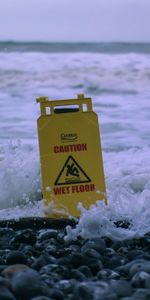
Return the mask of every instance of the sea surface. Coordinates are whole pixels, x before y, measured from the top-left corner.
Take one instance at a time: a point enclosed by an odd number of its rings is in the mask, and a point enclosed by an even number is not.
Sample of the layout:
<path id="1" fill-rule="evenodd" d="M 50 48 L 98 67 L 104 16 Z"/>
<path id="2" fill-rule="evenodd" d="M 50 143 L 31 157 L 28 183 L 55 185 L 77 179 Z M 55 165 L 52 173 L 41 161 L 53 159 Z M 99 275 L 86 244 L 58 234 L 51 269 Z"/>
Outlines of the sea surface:
<path id="1" fill-rule="evenodd" d="M 82 215 L 76 229 L 68 228 L 68 237 L 74 237 L 79 233 L 84 237 L 96 235 L 112 235 L 117 239 L 142 235 L 150 230 L 150 44 L 102 43 L 27 43 L 0 42 L 0 49 L 0 219 L 6 219 L 30 216 L 43 216 L 43 212 L 37 131 L 37 125 L 36 121 L 40 113 L 39 107 L 35 100 L 39 95 L 47 96 L 51 99 L 58 99 L 73 98 L 80 93 L 92 97 L 94 110 L 98 114 L 101 133 L 101 138 L 105 173 L 109 205 L 106 207 L 102 202 L 98 202 L 97 207 L 93 205 L 88 212 L 80 205 Z M 131 224 L 129 229 L 116 229 L 112 222 L 119 219 L 128 220 Z"/>

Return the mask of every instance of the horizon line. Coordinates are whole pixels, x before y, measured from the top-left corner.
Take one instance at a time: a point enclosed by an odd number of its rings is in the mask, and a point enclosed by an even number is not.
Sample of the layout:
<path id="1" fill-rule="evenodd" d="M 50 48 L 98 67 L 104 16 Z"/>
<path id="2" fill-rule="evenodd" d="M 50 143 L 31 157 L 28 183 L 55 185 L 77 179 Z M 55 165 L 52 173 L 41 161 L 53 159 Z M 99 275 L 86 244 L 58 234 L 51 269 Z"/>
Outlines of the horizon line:
<path id="1" fill-rule="evenodd" d="M 112 43 L 117 44 L 150 44 L 150 41 L 79 41 L 81 40 L 73 41 L 63 41 L 59 40 L 55 41 L 48 41 L 32 40 L 21 40 L 11 39 L 1 40 L 0 38 L 0 43 L 31 43 L 50 44 L 54 44 L 54 43 L 58 44 L 62 43 L 67 44 L 99 44 L 108 44 Z"/>

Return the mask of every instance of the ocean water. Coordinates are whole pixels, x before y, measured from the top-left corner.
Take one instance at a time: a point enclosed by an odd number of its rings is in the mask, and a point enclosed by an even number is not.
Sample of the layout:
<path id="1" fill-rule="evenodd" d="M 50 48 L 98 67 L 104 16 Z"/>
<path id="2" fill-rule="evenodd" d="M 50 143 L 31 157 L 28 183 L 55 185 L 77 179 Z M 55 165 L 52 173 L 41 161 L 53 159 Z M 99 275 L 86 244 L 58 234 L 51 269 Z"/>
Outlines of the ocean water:
<path id="1" fill-rule="evenodd" d="M 101 132 L 101 138 L 105 173 L 109 205 L 107 207 L 100 201 L 87 212 L 80 203 L 81 216 L 78 226 L 73 230 L 68 226 L 66 239 L 75 238 L 79 234 L 84 237 L 103 235 L 112 236 L 117 239 L 142 235 L 150 229 L 150 44 L 118 44 L 114 43 L 102 44 L 68 44 L 16 43 L 8 42 L 0 44 L 0 219 L 5 219 L 44 215 L 42 198 L 37 131 L 36 121 L 40 113 L 39 108 L 35 101 L 36 97 L 43 95 L 53 99 L 74 98 L 79 92 L 92 97 L 94 110 L 98 114 Z M 131 224 L 129 229 L 117 229 L 112 222 L 119 219 L 128 220 Z"/>

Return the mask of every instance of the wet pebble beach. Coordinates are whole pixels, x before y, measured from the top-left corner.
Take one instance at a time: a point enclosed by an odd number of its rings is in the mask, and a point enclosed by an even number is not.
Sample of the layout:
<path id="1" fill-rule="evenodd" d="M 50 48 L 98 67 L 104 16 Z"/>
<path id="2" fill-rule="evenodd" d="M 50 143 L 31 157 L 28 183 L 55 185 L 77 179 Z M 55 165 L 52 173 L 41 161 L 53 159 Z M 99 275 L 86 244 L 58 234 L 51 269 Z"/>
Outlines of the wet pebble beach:
<path id="1" fill-rule="evenodd" d="M 4 228 L 0 228 L 0 300 L 72 300 L 116 300 L 120 299 L 125 300 L 150 300 L 150 233 L 145 234 L 143 237 L 128 239 L 121 241 L 116 241 L 107 237 L 100 237 L 84 239 L 79 236 L 73 242 L 65 239 L 66 232 L 65 228 L 61 229 L 44 228 L 40 229 L 32 228 L 20 229 Z"/>

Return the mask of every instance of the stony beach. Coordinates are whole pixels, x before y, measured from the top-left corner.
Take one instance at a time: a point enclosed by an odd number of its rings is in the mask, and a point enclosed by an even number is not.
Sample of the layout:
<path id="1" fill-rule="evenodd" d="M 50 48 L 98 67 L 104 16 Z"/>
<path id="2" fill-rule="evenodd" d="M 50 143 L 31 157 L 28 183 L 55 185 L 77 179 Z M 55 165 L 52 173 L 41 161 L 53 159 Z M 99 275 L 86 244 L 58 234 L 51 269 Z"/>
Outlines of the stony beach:
<path id="1" fill-rule="evenodd" d="M 104 236 L 90 239 L 84 239 L 79 236 L 73 241 L 68 241 L 65 239 L 66 231 L 65 226 L 54 226 L 54 228 L 44 228 L 44 222 L 41 228 L 34 226 L 22 226 L 21 230 L 21 223 L 16 226 L 7 226 L 6 228 L 4 223 L 0 229 L 0 300 L 80 300 L 84 299 L 89 300 L 116 300 L 120 299 L 125 300 L 150 300 L 150 233 L 145 234 L 142 238 L 127 239 L 123 241 L 116 241 Z M 125 226 L 119 223 L 115 226 Z"/>

